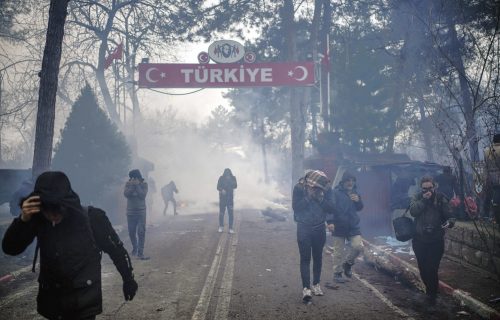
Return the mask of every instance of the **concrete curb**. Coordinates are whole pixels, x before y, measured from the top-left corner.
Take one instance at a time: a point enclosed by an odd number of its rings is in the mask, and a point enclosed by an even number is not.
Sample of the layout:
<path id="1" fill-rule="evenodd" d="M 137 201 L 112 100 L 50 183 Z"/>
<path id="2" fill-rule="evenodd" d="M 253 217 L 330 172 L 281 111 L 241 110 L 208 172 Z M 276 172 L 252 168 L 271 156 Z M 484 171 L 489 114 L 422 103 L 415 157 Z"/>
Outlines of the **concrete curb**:
<path id="1" fill-rule="evenodd" d="M 409 263 L 371 243 L 364 239 L 363 240 L 363 244 L 365 245 L 364 256 L 365 260 L 375 265 L 375 267 L 395 275 L 415 286 L 419 290 L 424 291 L 425 286 L 420 279 L 418 268 Z M 441 281 L 439 283 L 440 291 L 451 296 L 460 303 L 465 305 L 478 315 L 485 319 L 500 320 L 500 313 L 482 302 L 474 298 L 468 293 L 459 289 L 452 288 L 451 286 Z"/>
<path id="2" fill-rule="evenodd" d="M 0 277 L 0 283 L 2 283 L 10 281 L 18 277 L 22 274 L 27 272 L 31 272 L 32 267 L 31 265 L 22 268 Z M 39 268 L 39 264 L 38 263 L 36 267 L 37 269 Z"/>

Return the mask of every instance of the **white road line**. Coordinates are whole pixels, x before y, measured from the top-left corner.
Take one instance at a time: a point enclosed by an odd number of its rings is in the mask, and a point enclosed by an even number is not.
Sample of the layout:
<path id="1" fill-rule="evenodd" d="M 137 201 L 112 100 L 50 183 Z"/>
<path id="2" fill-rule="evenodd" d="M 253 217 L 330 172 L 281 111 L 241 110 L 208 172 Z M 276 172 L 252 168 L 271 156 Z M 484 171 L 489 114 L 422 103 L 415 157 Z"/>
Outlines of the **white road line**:
<path id="1" fill-rule="evenodd" d="M 400 309 L 396 306 L 379 291 L 372 285 L 365 280 L 359 277 L 358 273 L 353 272 L 354 277 L 357 279 L 367 287 L 383 302 L 391 309 L 398 314 L 403 317 L 409 320 L 414 320 L 414 318 L 410 316 L 402 310 Z"/>
<path id="2" fill-rule="evenodd" d="M 235 229 L 236 233 L 232 235 L 231 242 L 229 243 L 230 247 L 229 246 L 228 253 L 226 263 L 224 270 L 224 274 L 222 278 L 222 283 L 217 305 L 215 313 L 214 319 L 221 320 L 228 319 L 229 311 L 229 307 L 231 298 L 232 284 L 234 271 L 235 255 L 238 242 L 238 238 L 240 229 L 240 218 L 236 222 L 236 227 Z"/>
<path id="3" fill-rule="evenodd" d="M 206 316 L 214 287 L 220 267 L 220 265 L 226 244 L 227 240 L 227 234 L 223 233 L 220 237 L 212 265 L 207 276 L 206 280 L 196 307 L 191 320 L 204 320 Z"/>

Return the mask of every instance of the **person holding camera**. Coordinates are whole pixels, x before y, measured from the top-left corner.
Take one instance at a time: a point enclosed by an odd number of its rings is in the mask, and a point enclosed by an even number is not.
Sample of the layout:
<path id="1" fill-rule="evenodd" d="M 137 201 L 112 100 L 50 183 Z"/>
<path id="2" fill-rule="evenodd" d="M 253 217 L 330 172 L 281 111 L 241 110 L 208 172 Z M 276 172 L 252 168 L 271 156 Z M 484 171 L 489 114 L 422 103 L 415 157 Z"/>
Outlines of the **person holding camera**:
<path id="1" fill-rule="evenodd" d="M 321 296 L 323 295 L 320 285 L 320 281 L 322 266 L 322 258 L 323 248 L 326 240 L 325 227 L 325 223 L 328 213 L 332 212 L 333 206 L 331 199 L 331 182 L 322 171 L 315 170 L 309 172 L 294 186 L 292 198 L 292 205 L 294 213 L 294 219 L 297 224 L 297 239 L 300 257 L 300 269 L 303 291 L 303 301 L 307 302 L 312 299 L 312 295 Z M 310 275 L 310 270 L 311 254 L 313 262 L 313 283 L 311 288 Z"/>
<path id="2" fill-rule="evenodd" d="M 106 215 L 101 209 L 81 206 L 79 197 L 72 189 L 68 178 L 63 172 L 48 172 L 41 174 L 36 180 L 33 193 L 21 201 L 21 213 L 13 221 L 5 233 L 2 243 L 2 249 L 8 255 L 19 255 L 37 238 L 37 244 L 33 267 L 34 271 L 38 250 L 40 251 L 39 289 L 37 299 L 37 310 L 39 314 L 49 319 L 93 319 L 102 312 L 101 257 L 102 250 L 108 254 L 122 277 L 125 300 L 132 300 L 136 293 L 138 286 L 134 278 L 132 265 L 128 254 Z"/>
<path id="3" fill-rule="evenodd" d="M 356 189 L 356 177 L 348 171 L 345 171 L 339 184 L 334 190 L 333 195 L 334 203 L 333 218 L 329 225 L 335 228 L 328 227 L 332 231 L 333 241 L 333 261 L 334 281 L 338 283 L 345 283 L 346 279 L 342 277 L 342 271 L 348 279 L 352 277 L 352 267 L 355 263 L 355 259 L 362 253 L 363 249 L 360 226 L 360 218 L 357 212 L 363 209 L 363 203 L 361 198 Z M 344 249 L 347 241 L 349 245 L 348 249 L 344 256 Z"/>
<path id="4" fill-rule="evenodd" d="M 148 192 L 148 185 L 144 180 L 139 169 L 134 169 L 129 172 L 129 180 L 126 184 L 124 190 L 124 195 L 127 199 L 127 210 L 126 208 L 129 235 L 132 245 L 132 254 L 133 256 L 137 255 L 137 258 L 141 260 L 146 260 L 150 258 L 143 255 L 144 250 L 146 226 L 146 196 Z"/>
<path id="5" fill-rule="evenodd" d="M 441 193 L 436 192 L 433 178 L 429 176 L 423 176 L 420 181 L 421 191 L 414 196 L 410 204 L 410 214 L 414 217 L 416 231 L 412 241 L 412 246 L 415 253 L 421 278 L 426 288 L 427 302 L 431 305 L 435 305 L 438 291 L 438 272 L 440 261 L 444 253 L 444 228 L 453 228 L 455 220 L 450 209 L 446 196 Z"/>

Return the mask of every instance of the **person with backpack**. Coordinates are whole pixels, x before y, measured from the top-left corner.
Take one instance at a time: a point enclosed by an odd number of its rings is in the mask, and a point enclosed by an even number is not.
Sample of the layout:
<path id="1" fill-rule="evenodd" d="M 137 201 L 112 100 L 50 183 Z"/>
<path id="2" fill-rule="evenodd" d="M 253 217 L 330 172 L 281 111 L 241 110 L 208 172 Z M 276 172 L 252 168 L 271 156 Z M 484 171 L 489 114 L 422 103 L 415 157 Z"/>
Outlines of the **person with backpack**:
<path id="1" fill-rule="evenodd" d="M 435 191 L 436 187 L 432 176 L 423 176 L 420 182 L 421 191 L 414 195 L 410 204 L 410 214 L 414 217 L 415 227 L 415 233 L 413 237 L 412 244 L 413 250 L 415 254 L 421 278 L 426 288 L 427 301 L 430 306 L 435 305 L 438 291 L 438 272 L 440 261 L 444 252 L 444 228 L 453 228 L 455 221 L 450 209 L 447 197 L 441 193 Z"/>
<path id="2" fill-rule="evenodd" d="M 123 293 L 126 300 L 132 300 L 136 293 L 138 286 L 134 278 L 132 264 L 123 244 L 111 225 L 104 211 L 93 207 L 82 207 L 78 195 L 73 191 L 69 180 L 64 173 L 48 171 L 41 174 L 36 180 L 33 192 L 21 202 L 21 214 L 15 218 L 4 234 L 2 248 L 7 255 L 19 255 L 37 238 L 37 252 L 40 251 L 40 260 L 39 287 L 37 299 L 37 310 L 39 314 L 49 319 L 93 319 L 102 312 L 101 251 L 106 252 L 111 258 L 123 280 Z M 35 254 L 34 267 L 37 259 Z"/>
<path id="3" fill-rule="evenodd" d="M 314 170 L 309 172 L 303 177 L 299 181 L 294 187 L 292 197 L 292 206 L 294 213 L 294 220 L 297 224 L 297 241 L 299 249 L 300 259 L 300 271 L 302 283 L 302 297 L 304 302 L 309 302 L 313 295 L 318 296 L 322 296 L 323 292 L 320 286 L 320 280 L 322 268 L 322 258 L 323 250 L 326 240 L 325 223 L 327 219 L 327 215 L 333 210 L 333 204 L 331 201 L 331 182 L 323 172 L 318 170 Z M 310 274 L 311 255 L 313 262 L 313 280 L 311 287 Z"/>
<path id="4" fill-rule="evenodd" d="M 228 214 L 229 220 L 229 233 L 232 234 L 234 233 L 233 224 L 234 218 L 233 214 L 234 208 L 234 191 L 237 187 L 237 181 L 235 176 L 234 176 L 229 168 L 226 168 L 221 176 L 219 177 L 217 185 L 217 189 L 219 192 L 219 226 L 218 231 L 219 233 L 223 232 L 224 226 L 224 217 L 226 209 Z"/>
<path id="5" fill-rule="evenodd" d="M 338 283 L 345 283 L 346 279 L 342 277 L 342 272 L 350 279 L 352 276 L 352 267 L 355 263 L 355 259 L 362 253 L 363 247 L 360 226 L 360 218 L 357 212 L 363 209 L 363 203 L 361 198 L 356 189 L 356 178 L 352 173 L 345 171 L 339 184 L 335 188 L 333 192 L 333 200 L 334 204 L 333 217 L 330 223 L 334 225 L 332 232 L 333 240 L 333 261 L 334 281 Z M 346 240 L 349 244 L 346 254 L 344 255 Z"/>

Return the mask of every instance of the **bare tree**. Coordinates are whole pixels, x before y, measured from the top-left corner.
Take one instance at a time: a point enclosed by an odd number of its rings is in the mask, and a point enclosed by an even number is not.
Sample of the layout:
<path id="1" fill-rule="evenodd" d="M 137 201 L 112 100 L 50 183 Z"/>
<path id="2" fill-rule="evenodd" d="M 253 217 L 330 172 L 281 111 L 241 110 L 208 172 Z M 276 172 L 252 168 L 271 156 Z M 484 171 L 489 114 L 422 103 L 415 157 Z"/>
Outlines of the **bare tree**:
<path id="1" fill-rule="evenodd" d="M 51 0 L 49 11 L 49 18 L 47 30 L 46 42 L 40 75 L 40 82 L 36 131 L 33 164 L 32 171 L 33 177 L 37 177 L 41 173 L 49 169 L 51 164 L 54 128 L 55 108 L 59 69 L 62 50 L 62 44 L 69 0 Z"/>

